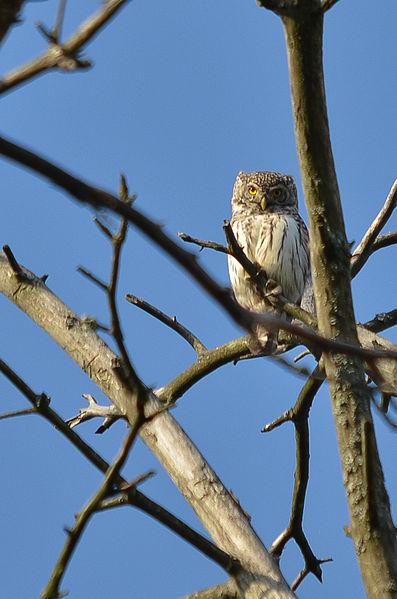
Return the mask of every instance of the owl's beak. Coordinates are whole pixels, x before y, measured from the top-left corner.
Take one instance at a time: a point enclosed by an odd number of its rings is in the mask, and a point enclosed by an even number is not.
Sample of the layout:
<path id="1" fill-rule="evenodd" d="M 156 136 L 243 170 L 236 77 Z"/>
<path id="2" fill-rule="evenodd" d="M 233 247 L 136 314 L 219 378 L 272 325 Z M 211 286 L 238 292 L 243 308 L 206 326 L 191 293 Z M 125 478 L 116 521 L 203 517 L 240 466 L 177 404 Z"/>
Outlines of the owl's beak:
<path id="1" fill-rule="evenodd" d="M 263 211 L 264 210 L 266 209 L 266 199 L 264 196 L 261 201 L 260 205 Z"/>

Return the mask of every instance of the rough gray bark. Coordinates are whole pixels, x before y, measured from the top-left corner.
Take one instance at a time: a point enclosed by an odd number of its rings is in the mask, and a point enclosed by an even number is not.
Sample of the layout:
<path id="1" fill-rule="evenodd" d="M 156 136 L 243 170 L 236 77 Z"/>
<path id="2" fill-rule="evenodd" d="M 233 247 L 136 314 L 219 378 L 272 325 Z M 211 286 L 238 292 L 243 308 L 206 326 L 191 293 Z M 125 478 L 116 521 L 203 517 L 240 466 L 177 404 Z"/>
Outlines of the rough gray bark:
<path id="1" fill-rule="evenodd" d="M 157 457 L 188 501 L 217 545 L 239 561 L 245 569 L 236 573 L 235 580 L 244 599 L 258 599 L 265 596 L 271 599 L 291 599 L 295 596 L 284 579 L 278 567 L 258 537 L 241 509 L 195 446 L 170 413 L 164 411 L 142 427 L 139 435 Z M 135 422 L 137 412 L 136 399 L 122 384 L 115 372 L 119 359 L 99 336 L 50 291 L 43 281 L 24 269 L 26 276 L 22 279 L 17 276 L 4 256 L 0 256 L 0 291 L 44 329 L 85 372 L 127 418 L 129 422 Z M 149 399 L 145 406 L 145 414 L 150 415 L 157 412 L 163 405 L 148 389 Z"/>
<path id="2" fill-rule="evenodd" d="M 287 43 L 296 137 L 305 195 L 308 209 L 311 238 L 311 256 L 319 332 L 326 337 L 344 339 L 357 344 L 357 338 L 350 284 L 350 258 L 331 147 L 325 96 L 322 60 L 323 14 L 318 0 L 302 0 L 283 12 L 282 16 Z M 323 356 L 328 379 L 351 522 L 351 532 L 359 562 L 367 595 L 372 599 L 397 597 L 397 543 L 374 433 L 368 393 L 364 379 L 364 366 L 361 360 L 352 356 L 328 353 Z"/>

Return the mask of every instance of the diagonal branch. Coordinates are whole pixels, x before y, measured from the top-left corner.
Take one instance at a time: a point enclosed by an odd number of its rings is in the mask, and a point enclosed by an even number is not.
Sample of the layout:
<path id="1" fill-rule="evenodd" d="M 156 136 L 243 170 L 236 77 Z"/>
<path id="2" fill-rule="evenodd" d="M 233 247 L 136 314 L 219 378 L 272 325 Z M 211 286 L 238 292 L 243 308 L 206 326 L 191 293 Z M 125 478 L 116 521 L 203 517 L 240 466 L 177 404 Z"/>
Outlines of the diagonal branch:
<path id="1" fill-rule="evenodd" d="M 372 320 L 365 323 L 363 325 L 365 328 L 373 332 L 378 333 L 397 324 L 397 308 L 388 312 L 378 313 Z"/>
<path id="2" fill-rule="evenodd" d="M 128 500 L 123 502 L 139 509 L 155 519 L 192 545 L 223 568 L 227 572 L 232 573 L 235 563 L 227 554 L 217 547 L 209 540 L 194 530 L 167 510 L 147 497 L 134 486 L 132 487 L 122 475 L 117 475 L 116 483 Z M 36 394 L 5 362 L 0 359 L 0 370 L 21 392 L 33 406 L 33 410 L 51 423 L 63 435 L 98 469 L 105 474 L 111 466 L 73 430 L 64 421 L 49 405 L 49 399 L 44 393 Z"/>
<path id="3" fill-rule="evenodd" d="M 188 342 L 199 355 L 207 350 L 203 343 L 189 330 L 187 328 L 177 321 L 176 317 L 170 317 L 160 310 L 142 299 L 139 298 L 132 294 L 127 294 L 126 299 L 128 302 L 136 306 L 152 316 L 176 332 Z"/>
<path id="4" fill-rule="evenodd" d="M 59 557 L 55 565 L 46 588 L 41 595 L 41 599 L 52 599 L 60 596 L 59 591 L 59 586 L 79 541 L 91 518 L 98 509 L 102 501 L 108 497 L 119 474 L 128 456 L 142 422 L 137 421 L 135 427 L 130 429 L 125 440 L 121 451 L 119 455 L 107 472 L 104 480 L 100 488 L 80 514 L 77 515 L 75 524 L 71 530 L 67 530 L 67 539 Z"/>
<path id="5" fill-rule="evenodd" d="M 42 55 L 20 67 L 8 74 L 6 74 L 0 82 L 0 94 L 5 93 L 27 81 L 36 77 L 46 71 L 54 68 L 58 68 L 70 70 L 90 66 L 86 61 L 80 61 L 77 56 L 79 51 L 98 33 L 123 6 L 129 0 L 107 0 L 103 6 L 94 14 L 90 17 L 62 44 L 51 43 L 48 48 Z"/>
<path id="6" fill-rule="evenodd" d="M 149 400 L 144 405 L 145 417 L 150 419 L 140 430 L 140 436 L 156 456 L 197 514 L 216 544 L 222 551 L 241 563 L 244 570 L 235 573 L 236 580 L 247 590 L 244 598 L 249 599 L 274 591 L 280 599 L 292 599 L 293 594 L 245 515 L 212 469 L 186 434 L 168 411 L 161 410 L 162 405 L 148 389 Z M 73 359 L 132 423 L 136 417 L 136 402 L 129 389 L 122 385 L 114 370 L 118 358 L 97 334 L 51 292 L 42 281 L 24 268 L 25 278 L 22 286 L 4 257 L 0 257 L 0 290 L 48 333 Z"/>
<path id="7" fill-rule="evenodd" d="M 379 233 L 389 219 L 397 204 L 397 178 L 393 184 L 382 208 L 366 232 L 358 246 L 355 249 L 352 254 L 351 261 L 351 273 L 353 278 L 360 271 L 373 251 L 375 251 L 372 247 Z"/>
<path id="8" fill-rule="evenodd" d="M 23 165 L 41 174 L 58 186 L 65 190 L 80 202 L 88 204 L 96 208 L 107 208 L 125 218 L 132 223 L 161 248 L 191 275 L 199 284 L 229 315 L 237 324 L 249 331 L 258 324 L 262 324 L 272 331 L 284 330 L 296 335 L 306 342 L 316 345 L 322 350 L 328 352 L 334 351 L 365 359 L 370 358 L 378 359 L 382 357 L 397 358 L 397 352 L 381 352 L 364 349 L 356 344 L 329 338 L 316 334 L 308 329 L 288 322 L 276 316 L 269 314 L 260 315 L 254 314 L 240 307 L 231 295 L 230 289 L 220 286 L 199 264 L 196 256 L 185 250 L 167 235 L 163 231 L 162 227 L 132 207 L 121 201 L 109 192 L 93 187 L 71 175 L 65 171 L 34 153 L 5 139 L 0 136 L 0 153 Z"/>

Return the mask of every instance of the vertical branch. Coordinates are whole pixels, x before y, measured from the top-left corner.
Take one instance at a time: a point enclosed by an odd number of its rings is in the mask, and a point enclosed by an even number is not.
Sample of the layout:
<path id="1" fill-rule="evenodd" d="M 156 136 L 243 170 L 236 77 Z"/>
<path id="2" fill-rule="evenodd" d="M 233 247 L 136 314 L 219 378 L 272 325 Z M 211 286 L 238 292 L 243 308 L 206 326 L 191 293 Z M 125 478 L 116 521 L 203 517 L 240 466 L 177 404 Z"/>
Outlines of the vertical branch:
<path id="1" fill-rule="evenodd" d="M 285 2 L 282 14 L 288 52 L 295 131 L 304 190 L 308 208 L 311 237 L 311 255 L 319 332 L 326 337 L 345 339 L 352 343 L 357 343 L 357 337 L 350 283 L 349 254 L 330 139 L 325 93 L 322 59 L 323 15 L 319 0 L 301 0 L 298 5 Z M 369 392 L 365 385 L 363 363 L 359 358 L 335 353 L 324 354 L 324 364 L 329 383 L 339 447 L 350 514 L 352 535 L 368 597 L 395 597 L 397 586 L 397 544 L 373 429 L 371 443 L 371 494 L 366 493 L 363 460 L 363 422 L 372 423 Z M 276 10 L 281 14 L 279 5 Z"/>

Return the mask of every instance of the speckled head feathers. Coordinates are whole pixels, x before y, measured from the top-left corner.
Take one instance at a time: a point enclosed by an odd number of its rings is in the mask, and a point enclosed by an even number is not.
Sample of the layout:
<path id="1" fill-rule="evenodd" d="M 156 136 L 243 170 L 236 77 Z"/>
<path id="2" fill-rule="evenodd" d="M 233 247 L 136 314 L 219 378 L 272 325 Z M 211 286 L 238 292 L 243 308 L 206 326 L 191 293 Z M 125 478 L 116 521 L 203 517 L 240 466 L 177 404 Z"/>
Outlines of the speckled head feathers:
<path id="1" fill-rule="evenodd" d="M 232 203 L 233 211 L 248 211 L 253 214 L 262 212 L 265 210 L 269 212 L 283 212 L 287 213 L 296 212 L 298 207 L 296 186 L 293 177 L 281 173 L 268 171 L 257 171 L 248 173 L 240 171 L 236 179 L 233 191 Z"/>

